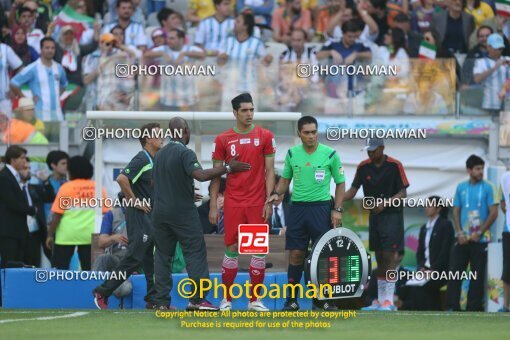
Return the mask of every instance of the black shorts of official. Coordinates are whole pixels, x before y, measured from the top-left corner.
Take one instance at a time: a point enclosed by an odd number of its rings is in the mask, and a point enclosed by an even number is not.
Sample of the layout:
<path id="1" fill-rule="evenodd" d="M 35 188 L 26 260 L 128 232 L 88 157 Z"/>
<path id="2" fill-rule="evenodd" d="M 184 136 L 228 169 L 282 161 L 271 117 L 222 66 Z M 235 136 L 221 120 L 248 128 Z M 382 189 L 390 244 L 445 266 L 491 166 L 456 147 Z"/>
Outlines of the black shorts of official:
<path id="1" fill-rule="evenodd" d="M 503 255 L 503 266 L 502 281 L 507 284 L 510 284 L 510 233 L 505 231 L 502 235 Z"/>
<path id="2" fill-rule="evenodd" d="M 325 233 L 331 229 L 330 225 L 331 221 L 331 206 L 330 201 L 324 201 L 322 202 L 293 202 L 290 207 L 287 228 L 285 233 L 286 241 L 286 250 L 307 250 L 311 239 L 313 244 L 318 239 Z"/>
<path id="3" fill-rule="evenodd" d="M 369 247 L 371 251 L 383 251 L 398 252 L 404 250 L 404 229 L 403 212 L 384 212 L 379 214 L 370 214 L 369 219 Z"/>

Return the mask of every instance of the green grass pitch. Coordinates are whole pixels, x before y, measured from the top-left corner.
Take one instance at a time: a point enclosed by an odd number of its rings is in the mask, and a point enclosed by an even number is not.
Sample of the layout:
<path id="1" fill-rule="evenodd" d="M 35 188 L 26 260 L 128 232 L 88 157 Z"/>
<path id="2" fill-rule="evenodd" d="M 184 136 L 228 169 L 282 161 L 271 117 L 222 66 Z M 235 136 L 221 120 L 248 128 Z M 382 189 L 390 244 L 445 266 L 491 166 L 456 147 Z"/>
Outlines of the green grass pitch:
<path id="1" fill-rule="evenodd" d="M 316 321 L 330 322 L 331 328 L 315 329 L 239 329 L 235 330 L 222 328 L 204 329 L 189 329 L 181 328 L 181 320 L 157 318 L 154 312 L 149 311 L 43 310 L 0 310 L 0 339 L 145 339 L 183 339 L 226 340 L 263 339 L 286 340 L 307 339 L 311 340 L 328 339 L 389 339 L 393 340 L 402 339 L 510 339 L 510 313 L 462 313 L 416 312 L 356 312 L 356 318 L 331 320 L 322 318 Z M 216 318 L 212 319 L 186 318 L 187 321 L 234 321 L 231 319 Z M 276 321 L 283 322 L 289 319 L 274 319 L 260 318 L 259 321 L 271 322 Z M 290 319 L 305 322 L 311 319 Z M 242 319 L 249 322 L 255 319 Z"/>

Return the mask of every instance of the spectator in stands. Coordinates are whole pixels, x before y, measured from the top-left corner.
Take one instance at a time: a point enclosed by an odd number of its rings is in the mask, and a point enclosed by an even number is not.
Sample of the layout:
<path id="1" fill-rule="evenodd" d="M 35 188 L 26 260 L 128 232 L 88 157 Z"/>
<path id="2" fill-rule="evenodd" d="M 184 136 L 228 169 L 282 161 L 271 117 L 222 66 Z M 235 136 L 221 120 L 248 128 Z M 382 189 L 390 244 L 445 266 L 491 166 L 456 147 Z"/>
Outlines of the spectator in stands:
<path id="1" fill-rule="evenodd" d="M 377 24 L 371 15 L 366 9 L 365 3 L 359 2 L 356 9 L 359 16 L 362 22 L 360 24 L 362 27 L 360 35 L 358 37 L 359 40 L 365 42 L 375 42 L 379 35 L 379 29 Z M 354 8 L 347 6 L 343 10 L 332 16 L 327 25 L 326 31 L 326 37 L 335 42 L 341 41 L 342 36 L 342 32 L 341 28 L 344 23 L 353 19 Z"/>
<path id="2" fill-rule="evenodd" d="M 33 95 L 36 111 L 36 116 L 43 121 L 63 121 L 63 115 L 60 100 L 60 94 L 67 85 L 67 77 L 62 65 L 54 61 L 55 49 L 56 43 L 51 37 L 46 37 L 41 40 L 41 55 L 39 59 L 25 68 L 11 80 L 11 88 L 19 98 L 24 96 L 20 89 L 22 85 L 28 84 Z"/>
<path id="3" fill-rule="evenodd" d="M 31 266 L 40 267 L 41 263 L 41 250 L 43 250 L 48 258 L 51 258 L 51 253 L 44 247 L 42 247 L 46 239 L 47 231 L 46 217 L 44 207 L 44 203 L 53 202 L 55 197 L 51 185 L 42 186 L 30 184 L 31 174 L 30 161 L 27 157 L 27 161 L 23 169 L 19 172 L 21 180 L 22 190 L 26 197 L 29 206 L 36 208 L 36 214 L 33 216 L 27 216 L 27 224 L 29 232 L 26 245 L 24 263 Z"/>
<path id="4" fill-rule="evenodd" d="M 373 19 L 377 25 L 379 34 L 375 41 L 376 44 L 381 45 L 384 43 L 384 37 L 389 28 L 388 19 L 388 15 L 386 9 L 386 0 L 370 0 L 363 3 L 359 7 L 359 8 L 368 12 Z"/>
<path id="5" fill-rule="evenodd" d="M 320 60 L 328 58 L 335 64 L 340 65 L 350 65 L 362 61 L 370 61 L 372 56 L 371 50 L 356 40 L 360 33 L 360 28 L 358 24 L 355 20 L 351 20 L 342 24 L 342 37 L 340 42 L 335 42 L 324 45 L 321 51 L 317 52 L 317 58 Z M 326 78 L 326 95 L 331 98 L 345 98 L 353 93 L 355 89 L 354 82 L 354 76 L 341 77 L 335 76 Z M 347 86 L 341 87 L 345 82 L 347 80 Z"/>
<path id="6" fill-rule="evenodd" d="M 120 26 L 118 25 L 113 27 L 110 33 L 114 35 L 116 39 L 115 47 L 124 52 L 132 59 L 141 59 L 143 51 L 136 47 L 138 46 L 130 45 L 126 44 L 125 34 L 125 30 Z"/>
<path id="7" fill-rule="evenodd" d="M 39 58 L 39 53 L 33 47 L 28 45 L 27 40 L 27 32 L 23 26 L 15 26 L 11 32 L 11 38 L 9 44 L 18 57 L 22 60 L 23 66 L 27 66 Z"/>
<path id="8" fill-rule="evenodd" d="M 401 28 L 394 27 L 387 32 L 384 41 L 385 45 L 379 49 L 379 54 L 381 61 L 384 65 L 392 65 L 397 67 L 397 75 L 393 77 L 389 76 L 388 80 L 390 84 L 387 82 L 386 86 L 391 85 L 396 83 L 407 84 L 410 72 L 409 57 L 407 50 L 406 37 L 405 33 Z"/>
<path id="9" fill-rule="evenodd" d="M 59 30 L 54 60 L 58 63 L 60 63 L 65 70 L 68 81 L 72 84 L 83 86 L 82 71 L 81 69 L 82 65 L 82 59 L 87 55 L 93 52 L 97 49 L 99 37 L 99 27 L 96 26 L 92 42 L 87 45 L 80 45 L 76 38 L 71 25 L 66 25 Z M 54 25 L 50 24 L 49 27 L 49 33 L 53 29 Z"/>
<path id="10" fill-rule="evenodd" d="M 466 86 L 474 84 L 473 77 L 473 73 L 475 61 L 480 58 L 484 58 L 488 56 L 487 45 L 487 40 L 489 36 L 493 33 L 493 29 L 489 26 L 480 26 L 477 30 L 477 38 L 478 44 L 472 49 L 468 53 L 464 61 L 462 68 L 462 84 Z"/>
<path id="11" fill-rule="evenodd" d="M 52 11 L 51 6 L 43 1 L 35 0 L 25 0 L 22 6 L 28 8 L 32 11 L 34 18 L 34 23 L 35 21 L 34 27 L 39 29 L 46 33 L 48 25 L 51 21 L 51 17 Z"/>
<path id="12" fill-rule="evenodd" d="M 48 235 L 45 244 L 48 249 L 52 249 L 52 264 L 55 268 L 67 270 L 76 247 L 78 247 L 78 253 L 82 270 L 91 270 L 91 241 L 94 230 L 94 209 L 90 199 L 95 198 L 95 181 L 92 180 L 93 174 L 93 167 L 89 160 L 82 156 L 75 156 L 70 158 L 68 166 L 70 181 L 63 184 L 60 188 L 51 209 L 53 216 L 48 229 Z M 104 206 L 102 209 L 103 214 L 109 210 Z M 102 197 L 106 198 L 106 193 L 103 187 Z M 74 204 L 75 199 L 80 199 L 80 204 Z M 69 200 L 69 204 L 64 204 L 61 202 L 66 202 L 65 197 Z"/>
<path id="13" fill-rule="evenodd" d="M 93 271 L 111 272 L 114 271 L 121 259 L 126 255 L 127 251 L 128 238 L 127 233 L 124 207 L 114 207 L 103 216 L 100 233 L 98 241 L 98 247 L 104 249 L 105 253 L 98 256 L 95 260 L 92 266 Z M 114 290 L 113 294 L 119 298 L 129 295 L 132 290 L 132 285 L 130 280 L 125 280 L 118 288 Z M 119 199 L 125 197 L 119 193 Z"/>
<path id="14" fill-rule="evenodd" d="M 7 144 L 48 144 L 48 140 L 46 138 L 41 132 L 37 131 L 33 125 L 22 120 L 14 118 L 8 118 L 6 114 L 0 111 L 0 142 Z"/>
<path id="15" fill-rule="evenodd" d="M 187 111 L 192 110 L 194 105 L 198 103 L 198 94 L 196 86 L 195 77 L 175 75 L 170 77 L 168 76 L 162 77 L 161 82 L 160 101 L 161 109 L 170 111 L 179 110 Z M 162 58 L 161 63 L 176 66 L 190 63 L 194 60 L 203 60 L 205 57 L 205 51 L 196 46 L 188 45 L 184 44 L 185 38 L 185 33 L 177 29 L 173 29 L 168 33 L 167 44 L 153 49 L 145 53 L 145 57 L 152 58 Z"/>
<path id="16" fill-rule="evenodd" d="M 235 20 L 230 15 L 230 0 L 214 0 L 214 4 L 216 11 L 213 15 L 201 20 L 195 35 L 195 44 L 202 48 L 206 51 L 207 56 L 217 56 L 219 51 L 225 44 L 227 39 L 234 30 L 234 26 Z"/>
<path id="17" fill-rule="evenodd" d="M 409 16 L 405 14 L 401 13 L 394 16 L 394 22 L 393 27 L 398 28 L 404 31 L 405 35 L 406 44 L 409 57 L 414 58 L 418 58 L 420 45 L 423 39 L 422 35 L 412 30 Z"/>
<path id="18" fill-rule="evenodd" d="M 218 60 L 218 64 L 222 66 L 228 62 L 226 73 L 226 77 L 223 79 L 224 83 L 222 103 L 222 108 L 227 111 L 227 107 L 231 107 L 231 98 L 239 93 L 248 92 L 253 96 L 257 98 L 258 73 L 262 73 L 262 69 L 258 68 L 258 62 L 267 67 L 271 64 L 273 57 L 267 53 L 263 43 L 260 39 L 253 37 L 254 27 L 254 18 L 252 14 L 246 13 L 239 14 L 235 21 L 234 32 L 234 36 L 227 38 L 226 43 L 219 53 Z"/>
<path id="19" fill-rule="evenodd" d="M 450 252 L 454 241 L 454 229 L 452 224 L 448 219 L 448 209 L 442 202 L 440 197 L 432 195 L 429 199 L 434 205 L 425 208 L 425 213 L 428 219 L 426 223 L 420 228 L 418 249 L 416 254 L 417 264 L 417 269 L 422 272 L 431 271 L 435 271 L 441 273 L 446 273 L 448 269 Z M 447 280 L 429 280 L 424 286 L 415 288 L 413 294 L 414 308 L 418 310 L 441 310 L 440 289 L 447 284 Z"/>
<path id="20" fill-rule="evenodd" d="M 59 150 L 50 151 L 46 157 L 46 163 L 50 172 L 49 176 L 47 175 L 40 177 L 43 186 L 45 187 L 49 185 L 53 188 L 53 195 L 56 196 L 61 186 L 68 181 L 67 177 L 69 156 L 66 152 Z M 48 202 L 51 203 L 45 205 L 46 224 L 50 223 L 53 216 L 51 209 L 52 202 Z"/>
<path id="21" fill-rule="evenodd" d="M 327 6 L 319 11 L 316 21 L 315 28 L 315 32 L 318 37 L 322 40 L 324 39 L 329 21 L 335 16 L 340 17 L 342 13 L 346 7 L 346 0 L 327 0 Z"/>
<path id="22" fill-rule="evenodd" d="M 433 17 L 433 13 L 434 14 L 437 8 L 435 5 L 435 0 L 416 0 L 410 2 L 413 9 L 411 17 L 411 23 L 412 31 L 418 32 L 423 34 L 430 29 Z"/>
<path id="23" fill-rule="evenodd" d="M 204 234 L 224 234 L 223 208 L 224 198 L 224 193 L 226 186 L 226 179 L 221 176 L 218 197 L 216 204 L 218 208 L 219 220 L 218 225 L 211 224 L 209 220 L 209 212 L 211 203 L 212 203 L 210 199 L 204 202 L 197 208 L 199 215 Z M 210 196 L 211 183 L 209 184 L 208 191 Z"/>
<path id="24" fill-rule="evenodd" d="M 218 6 L 222 1 L 216 1 L 208 0 L 210 1 L 193 0 L 189 0 L 189 6 L 188 10 L 186 14 L 186 20 L 190 22 L 194 26 L 199 25 L 201 21 L 218 13 Z M 224 3 L 226 4 L 228 2 L 227 6 L 229 12 L 225 12 L 225 17 L 231 16 L 231 1 L 229 0 Z"/>
<path id="25" fill-rule="evenodd" d="M 44 38 L 44 34 L 42 30 L 38 28 L 34 28 L 35 22 L 35 13 L 30 9 L 24 6 L 18 7 L 21 1 L 19 1 L 18 4 L 13 4 L 9 17 L 10 21 L 10 27 L 14 27 L 16 24 L 16 14 L 18 18 L 17 23 L 18 25 L 23 27 L 27 33 L 27 39 L 28 45 L 32 46 L 40 54 L 40 41 Z"/>
<path id="26" fill-rule="evenodd" d="M 482 25 L 485 20 L 493 18 L 494 14 L 493 10 L 489 4 L 480 0 L 464 0 L 463 2 L 465 7 L 464 10 L 465 12 L 470 14 L 474 17 L 475 23 L 476 28 L 478 28 Z"/>
<path id="27" fill-rule="evenodd" d="M 421 76 L 416 78 L 416 87 L 413 92 L 407 95 L 403 110 L 407 114 L 425 115 L 426 114 L 441 114 L 443 115 L 448 114 L 448 107 L 443 97 L 438 93 L 433 90 L 433 81 L 431 77 Z"/>
<path id="28" fill-rule="evenodd" d="M 164 8 L 159 11 L 157 17 L 158 21 L 166 34 L 173 28 L 180 29 L 186 33 L 186 27 L 184 17 L 180 12 L 174 11 L 168 8 Z"/>
<path id="29" fill-rule="evenodd" d="M 292 30 L 299 28 L 304 29 L 310 38 L 314 36 L 312 24 L 311 14 L 309 10 L 302 8 L 301 4 L 301 0 L 285 0 L 285 6 L 275 9 L 273 13 L 271 24 L 273 31 L 273 39 L 277 42 L 281 42 L 287 45 L 290 43 L 290 34 Z"/>
<path id="30" fill-rule="evenodd" d="M 19 99 L 17 107 L 15 111 L 17 119 L 21 120 L 30 124 L 33 125 L 36 130 L 42 133 L 45 131 L 45 126 L 43 122 L 35 116 L 35 108 L 33 100 L 30 98 L 24 97 Z"/>
<path id="31" fill-rule="evenodd" d="M 131 0 L 132 6 L 132 15 L 130 16 L 132 21 L 141 24 L 142 27 L 145 27 L 146 23 L 146 18 L 145 20 L 144 12 L 140 6 L 141 0 Z M 118 0 L 107 0 L 108 4 L 110 17 L 109 16 L 109 21 L 112 22 L 118 20 L 119 15 L 118 4 Z"/>
<path id="32" fill-rule="evenodd" d="M 4 159 L 6 165 L 0 172 L 0 211 L 0 215 L 2 219 L 0 226 L 0 254 L 1 260 L 0 267 L 5 268 L 11 261 L 18 262 L 22 262 L 25 257 L 25 252 L 28 235 L 27 216 L 34 216 L 36 212 L 35 207 L 29 205 L 21 188 L 21 181 L 20 172 L 24 169 L 26 161 L 27 150 L 17 145 L 12 145 L 7 148 Z"/>
<path id="33" fill-rule="evenodd" d="M 153 44 L 153 48 L 154 48 L 165 45 L 166 41 L 166 35 L 165 31 L 161 28 L 157 28 L 151 33 L 151 37 Z"/>
<path id="34" fill-rule="evenodd" d="M 271 27 L 272 14 L 275 8 L 275 0 L 237 0 L 236 5 L 237 13 L 241 13 L 245 8 L 250 8 L 255 17 L 255 22 L 260 25 Z"/>
<path id="35" fill-rule="evenodd" d="M 464 272 L 469 264 L 471 272 L 476 273 L 476 279 L 470 279 L 466 311 L 484 311 L 484 288 L 487 266 L 487 243 L 490 237 L 489 229 L 497 217 L 499 203 L 494 185 L 490 182 L 483 179 L 485 161 L 476 155 L 471 155 L 466 162 L 466 167 L 470 179 L 461 183 L 457 187 L 454 199 L 453 218 L 457 238 L 451 253 L 449 270 L 453 272 Z M 448 297 L 448 309 L 459 312 L 462 279 L 449 281 L 447 289 Z"/>
<path id="36" fill-rule="evenodd" d="M 124 30 L 125 40 L 125 45 L 133 45 L 140 49 L 144 50 L 148 44 L 143 25 L 131 19 L 134 13 L 134 8 L 132 0 L 117 0 L 116 7 L 116 11 L 118 18 L 112 22 L 104 26 L 101 32 L 106 33 L 111 32 L 114 27 L 119 26 Z"/>
<path id="37" fill-rule="evenodd" d="M 117 93 L 118 80 L 115 75 L 114 70 L 116 62 L 124 62 L 128 60 L 128 55 L 123 51 L 116 48 L 116 39 L 114 35 L 110 33 L 105 33 L 100 36 L 99 49 L 85 57 L 83 61 L 83 83 L 87 85 L 86 92 L 84 99 L 87 109 L 95 109 L 99 106 L 105 108 L 115 107 L 118 103 L 115 101 L 114 94 Z M 129 85 L 129 79 L 126 79 L 128 83 Z"/>
<path id="38" fill-rule="evenodd" d="M 463 10 L 463 0 L 447 0 L 447 7 L 446 11 L 437 12 L 433 15 L 432 26 L 438 32 L 439 36 L 438 45 L 448 50 L 453 53 L 467 53 L 469 45 L 469 38 L 475 27 L 475 22 L 473 16 Z"/>
<path id="39" fill-rule="evenodd" d="M 9 82 L 9 69 L 16 72 L 20 69 L 23 64 L 21 60 L 10 46 L 0 42 L 0 63 L 1 67 L 0 74 L 0 111 L 10 114 L 12 105 L 11 101 L 9 97 L 9 91 L 10 87 Z"/>
<path id="40" fill-rule="evenodd" d="M 305 44 L 307 40 L 307 34 L 305 30 L 301 29 L 296 29 L 292 31 L 291 36 L 290 44 L 287 49 L 280 56 L 280 63 L 306 63 L 317 64 L 316 52 L 315 48 L 311 46 L 305 48 Z"/>
<path id="41" fill-rule="evenodd" d="M 476 60 L 473 72 L 473 79 L 476 84 L 481 84 L 484 88 L 484 95 L 482 104 L 482 108 L 488 111 L 490 114 L 497 115 L 501 109 L 503 104 L 502 99 L 499 95 L 500 91 L 504 86 L 505 82 L 510 76 L 509 62 L 502 54 L 504 48 L 504 44 L 502 36 L 496 33 L 492 33 L 487 40 L 487 56 Z"/>

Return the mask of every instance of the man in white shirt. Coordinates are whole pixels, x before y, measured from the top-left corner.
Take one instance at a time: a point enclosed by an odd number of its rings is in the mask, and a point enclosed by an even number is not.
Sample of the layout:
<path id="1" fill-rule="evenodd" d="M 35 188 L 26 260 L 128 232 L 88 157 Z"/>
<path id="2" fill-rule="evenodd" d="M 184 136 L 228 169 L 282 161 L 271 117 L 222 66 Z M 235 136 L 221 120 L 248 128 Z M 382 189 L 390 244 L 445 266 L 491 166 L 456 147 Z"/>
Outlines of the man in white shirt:
<path id="1" fill-rule="evenodd" d="M 148 42 L 143 25 L 137 22 L 132 21 L 131 18 L 133 15 L 133 4 L 131 0 L 118 0 L 117 3 L 116 8 L 118 19 L 104 26 L 101 33 L 110 33 L 113 28 L 118 25 L 124 29 L 125 37 L 125 45 L 133 45 L 142 50 L 144 50 L 148 44 Z"/>
<path id="2" fill-rule="evenodd" d="M 233 35 L 235 20 L 230 15 L 231 11 L 230 6 L 230 0 L 214 0 L 214 4 L 216 11 L 213 16 L 201 20 L 197 29 L 195 37 L 195 44 L 205 49 L 207 56 L 217 56 L 220 49 L 225 43 L 227 38 Z"/>
<path id="3" fill-rule="evenodd" d="M 190 110 L 198 101 L 198 93 L 194 76 L 184 75 L 162 75 L 160 97 L 160 103 L 163 110 Z M 206 57 L 204 50 L 196 46 L 188 45 L 184 44 L 185 38 L 185 33 L 178 29 L 171 29 L 168 33 L 167 44 L 162 46 L 157 47 L 145 53 L 145 57 L 162 59 L 160 64 L 177 66 L 189 63 L 195 60 L 202 60 Z"/>
<path id="4" fill-rule="evenodd" d="M 32 47 L 40 54 L 40 42 L 45 36 L 42 30 L 34 27 L 35 22 L 36 18 L 36 14 L 29 8 L 25 7 L 21 7 L 21 8 L 18 12 L 18 21 L 19 25 L 23 27 L 27 32 L 27 41 L 28 45 Z"/>
<path id="5" fill-rule="evenodd" d="M 11 47 L 3 43 L 0 43 L 0 110 L 5 113 L 10 117 L 12 109 L 12 104 L 8 94 L 9 90 L 10 90 L 9 85 L 10 80 L 9 77 L 9 69 L 17 73 L 23 64 L 21 60 Z"/>

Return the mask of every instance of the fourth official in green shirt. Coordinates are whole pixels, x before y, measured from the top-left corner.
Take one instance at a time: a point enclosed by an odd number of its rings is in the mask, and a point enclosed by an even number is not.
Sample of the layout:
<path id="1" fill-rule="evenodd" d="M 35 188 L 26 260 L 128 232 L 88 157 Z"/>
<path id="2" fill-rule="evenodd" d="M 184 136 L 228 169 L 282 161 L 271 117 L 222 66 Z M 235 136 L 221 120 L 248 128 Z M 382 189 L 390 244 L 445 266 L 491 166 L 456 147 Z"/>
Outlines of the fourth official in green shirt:
<path id="1" fill-rule="evenodd" d="M 345 189 L 345 180 L 340 159 L 335 150 L 325 145 L 318 143 L 318 127 L 317 120 L 310 116 L 304 116 L 298 120 L 298 134 L 301 139 L 302 143 L 289 149 L 285 161 L 284 170 L 275 190 L 268 201 L 278 204 L 289 187 L 291 180 L 293 180 L 293 188 L 291 198 L 292 204 L 290 210 L 286 233 L 286 248 L 289 252 L 288 280 L 289 284 L 299 284 L 303 273 L 305 255 L 311 239 L 313 243 L 329 230 L 341 224 L 343 210 L 341 206 Z M 298 310 L 299 306 L 295 297 L 290 297 L 289 294 L 283 310 Z M 334 205 L 331 205 L 330 183 L 332 178 L 336 185 Z M 336 306 L 327 301 L 316 307 L 328 310 L 337 310 Z M 319 301 L 315 301 L 316 306 Z"/>

